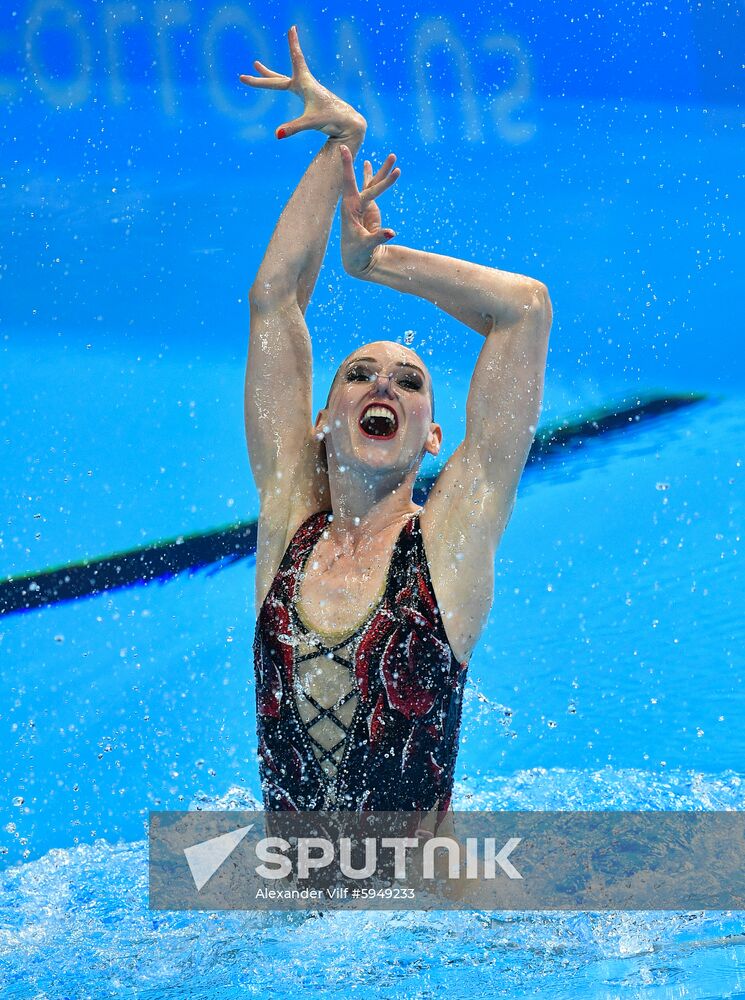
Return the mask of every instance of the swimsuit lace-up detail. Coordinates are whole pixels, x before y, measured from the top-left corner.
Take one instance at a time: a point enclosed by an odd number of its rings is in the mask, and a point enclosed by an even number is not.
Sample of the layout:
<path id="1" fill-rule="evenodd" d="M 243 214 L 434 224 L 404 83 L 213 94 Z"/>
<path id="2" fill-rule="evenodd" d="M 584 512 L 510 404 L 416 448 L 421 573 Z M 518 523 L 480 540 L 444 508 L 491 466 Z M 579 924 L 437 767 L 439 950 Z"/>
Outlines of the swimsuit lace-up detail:
<path id="1" fill-rule="evenodd" d="M 353 660 L 342 655 L 342 651 L 350 645 L 350 638 L 331 646 L 324 645 L 320 635 L 306 628 L 293 607 L 292 617 L 299 651 L 305 644 L 314 647 L 312 651 L 296 656 L 294 692 L 298 713 L 317 760 L 327 776 L 324 808 L 333 807 L 336 799 L 336 780 L 358 701 L 355 684 Z M 302 685 L 302 664 L 312 665 L 322 657 L 344 668 L 348 675 L 349 690 L 337 697 L 333 704 L 326 706 L 322 704 Z"/>
<path id="2" fill-rule="evenodd" d="M 439 800 L 441 810 L 447 809 L 451 795 L 467 666 L 453 655 L 434 596 L 417 513 L 406 523 L 396 540 L 381 601 L 355 633 L 331 642 L 303 621 L 297 605 L 300 581 L 309 555 L 328 522 L 328 511 L 312 515 L 295 533 L 258 615 L 254 645 L 259 763 L 265 806 L 268 810 L 428 810 Z"/>

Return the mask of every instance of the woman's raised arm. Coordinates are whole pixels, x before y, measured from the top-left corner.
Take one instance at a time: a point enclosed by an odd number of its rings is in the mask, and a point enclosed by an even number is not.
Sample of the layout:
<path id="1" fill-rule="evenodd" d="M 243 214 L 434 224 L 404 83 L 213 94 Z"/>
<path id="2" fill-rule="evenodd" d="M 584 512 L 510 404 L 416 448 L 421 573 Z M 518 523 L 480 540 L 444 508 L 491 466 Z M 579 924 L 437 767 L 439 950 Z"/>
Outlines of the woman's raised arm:
<path id="1" fill-rule="evenodd" d="M 367 129 L 364 117 L 321 85 L 309 72 L 294 27 L 288 33 L 293 75 L 281 75 L 258 62 L 254 64 L 260 76 L 241 76 L 241 81 L 254 88 L 287 90 L 300 96 L 304 103 L 303 115 L 279 127 L 275 133 L 280 140 L 306 130 L 318 130 L 330 137 L 306 171 L 280 217 L 250 291 L 250 333 L 245 385 L 245 425 L 251 466 L 262 503 L 281 499 L 280 475 L 285 474 L 285 489 L 307 439 L 313 435 L 311 405 L 312 351 L 304 315 L 324 257 L 333 216 L 341 192 L 342 166 L 337 147 L 343 143 L 356 153 Z"/>

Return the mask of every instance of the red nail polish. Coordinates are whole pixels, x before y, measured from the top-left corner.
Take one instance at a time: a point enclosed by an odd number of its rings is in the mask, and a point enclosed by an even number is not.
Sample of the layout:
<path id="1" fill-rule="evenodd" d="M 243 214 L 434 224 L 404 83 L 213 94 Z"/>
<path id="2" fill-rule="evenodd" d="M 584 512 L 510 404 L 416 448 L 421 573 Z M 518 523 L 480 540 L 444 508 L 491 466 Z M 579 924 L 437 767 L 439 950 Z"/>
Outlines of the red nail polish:
<path id="1" fill-rule="evenodd" d="M 282 139 L 286 137 L 286 132 L 284 128 L 280 128 L 277 132 L 277 137 L 278 139 Z"/>

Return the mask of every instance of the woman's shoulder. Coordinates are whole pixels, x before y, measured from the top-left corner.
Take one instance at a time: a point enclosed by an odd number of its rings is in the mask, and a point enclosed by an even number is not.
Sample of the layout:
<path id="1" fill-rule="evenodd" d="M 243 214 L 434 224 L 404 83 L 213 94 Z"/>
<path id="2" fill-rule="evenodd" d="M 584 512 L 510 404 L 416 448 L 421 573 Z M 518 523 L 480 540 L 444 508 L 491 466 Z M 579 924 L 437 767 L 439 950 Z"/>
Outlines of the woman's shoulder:
<path id="1" fill-rule="evenodd" d="M 288 567 L 298 559 L 298 552 L 311 544 L 320 533 L 330 511 L 326 509 L 302 509 L 292 508 L 281 511 L 272 510 L 271 505 L 262 505 L 258 523 L 256 555 L 256 574 L 255 597 L 257 614 L 265 600 L 283 566 Z"/>

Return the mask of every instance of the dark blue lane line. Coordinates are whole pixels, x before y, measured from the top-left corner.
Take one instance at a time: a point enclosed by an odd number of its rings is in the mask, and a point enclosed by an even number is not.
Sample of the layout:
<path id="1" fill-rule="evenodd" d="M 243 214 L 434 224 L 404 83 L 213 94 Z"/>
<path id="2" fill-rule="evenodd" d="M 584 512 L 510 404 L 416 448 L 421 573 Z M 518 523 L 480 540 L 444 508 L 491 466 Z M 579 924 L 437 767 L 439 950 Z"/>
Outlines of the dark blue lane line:
<path id="1" fill-rule="evenodd" d="M 228 527 L 163 541 L 137 549 L 6 580 L 0 582 L 0 615 L 28 612 L 43 607 L 152 581 L 164 582 L 185 571 L 194 572 L 213 565 L 215 571 L 256 553 L 257 521 L 250 521 Z M 708 397 L 703 394 L 668 394 L 639 399 L 621 408 L 606 409 L 572 422 L 567 422 L 539 431 L 532 445 L 527 464 L 545 469 L 549 464 L 567 459 L 572 453 L 602 435 L 614 435 L 648 427 L 651 420 L 705 401 Z M 418 480 L 413 492 L 416 504 L 424 503 L 437 477 L 436 473 Z"/>

